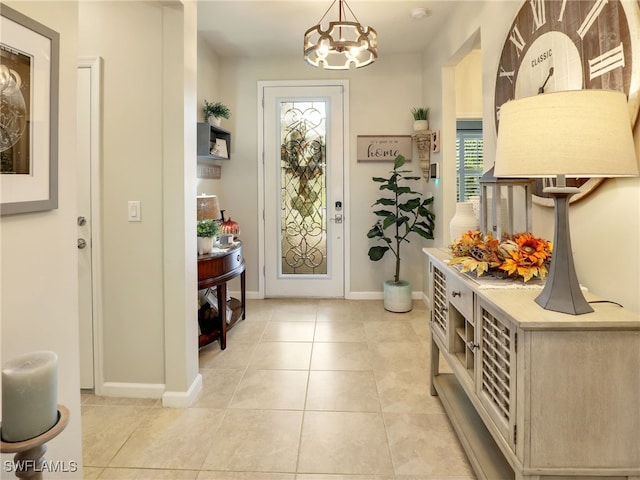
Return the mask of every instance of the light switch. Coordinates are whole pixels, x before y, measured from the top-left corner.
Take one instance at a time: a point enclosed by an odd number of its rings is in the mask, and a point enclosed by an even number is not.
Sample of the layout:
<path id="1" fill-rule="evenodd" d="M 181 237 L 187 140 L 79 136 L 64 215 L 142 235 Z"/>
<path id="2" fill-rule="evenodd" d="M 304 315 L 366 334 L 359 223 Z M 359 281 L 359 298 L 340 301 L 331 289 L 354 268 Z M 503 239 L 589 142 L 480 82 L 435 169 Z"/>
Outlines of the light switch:
<path id="1" fill-rule="evenodd" d="M 141 208 L 140 201 L 128 201 L 128 222 L 141 222 Z"/>

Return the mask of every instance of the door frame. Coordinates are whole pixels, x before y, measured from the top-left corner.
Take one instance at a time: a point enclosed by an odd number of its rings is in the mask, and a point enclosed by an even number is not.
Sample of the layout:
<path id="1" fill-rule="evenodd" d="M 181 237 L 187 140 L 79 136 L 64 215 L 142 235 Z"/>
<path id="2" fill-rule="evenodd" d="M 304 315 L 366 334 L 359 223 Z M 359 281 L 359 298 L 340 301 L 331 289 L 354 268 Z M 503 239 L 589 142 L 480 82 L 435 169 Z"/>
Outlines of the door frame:
<path id="1" fill-rule="evenodd" d="M 102 67 L 103 61 L 101 57 L 78 57 L 77 69 L 86 68 L 90 70 L 91 91 L 89 100 L 91 105 L 90 120 L 90 165 L 91 215 L 91 259 L 92 277 L 91 281 L 92 303 L 92 314 L 94 385 L 94 391 L 95 395 L 101 395 L 104 383 L 103 366 L 103 350 L 102 346 L 103 332 L 102 280 L 103 273 L 102 258 L 102 202 L 101 187 L 102 143 Z M 77 177 L 77 181 L 83 180 Z"/>
<path id="2" fill-rule="evenodd" d="M 343 268 L 344 282 L 343 289 L 345 298 L 349 298 L 350 294 L 350 206 L 351 201 L 350 194 L 350 173 L 349 100 L 349 80 L 310 80 L 306 81 L 285 80 L 281 81 L 257 81 L 258 134 L 257 153 L 258 175 L 258 212 L 259 218 L 258 227 L 258 298 L 265 298 L 265 221 L 265 203 L 264 198 L 265 190 L 264 119 L 264 89 L 268 87 L 320 87 L 339 86 L 343 88 L 344 113 L 343 124 L 343 216 L 345 224 L 343 231 L 344 253 L 344 264 Z"/>

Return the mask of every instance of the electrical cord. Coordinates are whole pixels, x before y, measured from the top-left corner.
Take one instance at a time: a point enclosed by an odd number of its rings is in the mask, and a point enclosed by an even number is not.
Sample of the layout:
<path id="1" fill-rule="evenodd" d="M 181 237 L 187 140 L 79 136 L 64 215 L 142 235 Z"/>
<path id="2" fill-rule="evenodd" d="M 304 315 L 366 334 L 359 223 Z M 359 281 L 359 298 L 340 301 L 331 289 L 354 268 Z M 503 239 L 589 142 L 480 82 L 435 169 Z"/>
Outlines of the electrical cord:
<path id="1" fill-rule="evenodd" d="M 618 306 L 623 308 L 623 305 L 619 303 L 613 301 L 607 300 L 596 300 L 594 301 L 590 301 L 587 303 L 609 303 L 614 304 Z"/>

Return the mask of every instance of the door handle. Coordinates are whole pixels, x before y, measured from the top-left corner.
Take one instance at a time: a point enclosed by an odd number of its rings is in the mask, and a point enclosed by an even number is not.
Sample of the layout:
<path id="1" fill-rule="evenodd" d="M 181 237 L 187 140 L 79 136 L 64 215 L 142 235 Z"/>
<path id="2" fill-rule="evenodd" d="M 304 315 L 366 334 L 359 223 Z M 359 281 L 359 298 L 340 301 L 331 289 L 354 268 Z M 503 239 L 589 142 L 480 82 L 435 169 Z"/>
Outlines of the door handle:
<path id="1" fill-rule="evenodd" d="M 336 214 L 335 217 L 331 218 L 330 220 L 335 222 L 337 224 L 341 224 L 343 220 L 343 216 L 340 214 Z"/>
<path id="2" fill-rule="evenodd" d="M 82 238 L 78 238 L 77 241 L 77 248 L 79 249 L 83 249 L 85 248 L 87 244 L 86 240 Z"/>

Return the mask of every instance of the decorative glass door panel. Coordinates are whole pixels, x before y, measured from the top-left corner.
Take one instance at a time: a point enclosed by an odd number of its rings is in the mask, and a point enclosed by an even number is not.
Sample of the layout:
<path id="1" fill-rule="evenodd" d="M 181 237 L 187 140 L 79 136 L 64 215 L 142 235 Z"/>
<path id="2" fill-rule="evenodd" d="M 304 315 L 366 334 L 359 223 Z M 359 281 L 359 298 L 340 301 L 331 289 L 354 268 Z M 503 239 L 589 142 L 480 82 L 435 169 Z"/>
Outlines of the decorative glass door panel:
<path id="1" fill-rule="evenodd" d="M 280 275 L 327 275 L 327 244 L 326 239 L 327 227 L 326 204 L 326 102 L 298 102 L 281 101 L 280 106 L 280 128 L 281 150 L 280 185 L 281 194 L 280 203 L 281 218 L 280 223 L 281 264 Z"/>
<path id="2" fill-rule="evenodd" d="M 343 179 L 344 145 L 344 94 L 342 86 L 313 86 L 271 86 L 263 88 L 264 100 L 263 122 L 265 227 L 265 296 L 344 297 Z"/>

